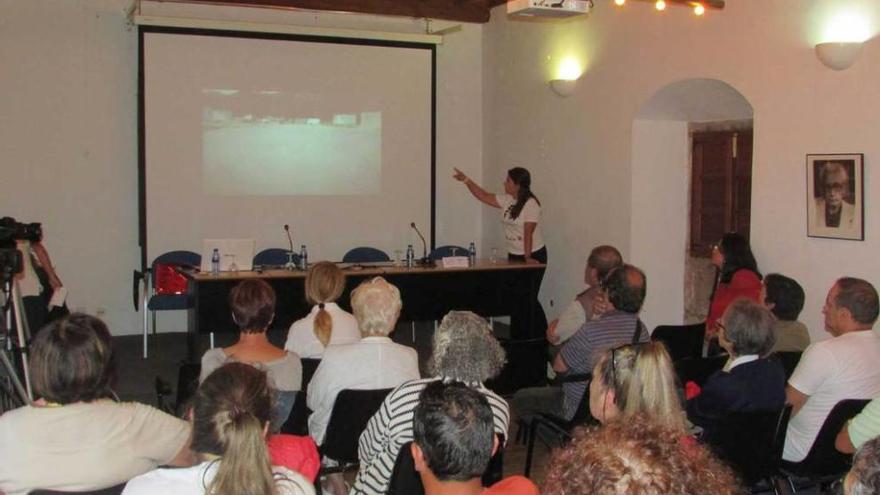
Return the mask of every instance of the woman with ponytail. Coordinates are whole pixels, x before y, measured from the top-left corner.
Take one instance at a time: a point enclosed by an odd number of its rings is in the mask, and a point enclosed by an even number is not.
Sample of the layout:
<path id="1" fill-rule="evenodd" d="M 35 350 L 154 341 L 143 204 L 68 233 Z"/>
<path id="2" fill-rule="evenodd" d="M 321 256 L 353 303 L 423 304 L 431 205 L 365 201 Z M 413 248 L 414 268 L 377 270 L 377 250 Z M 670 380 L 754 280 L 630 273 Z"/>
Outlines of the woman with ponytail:
<path id="1" fill-rule="evenodd" d="M 275 407 L 272 415 L 271 432 L 278 432 L 288 417 L 295 401 L 297 392 L 301 389 L 302 375 L 302 367 L 300 357 L 295 353 L 278 348 L 269 341 L 266 332 L 274 319 L 276 296 L 271 286 L 263 280 L 249 279 L 241 282 L 230 291 L 229 300 L 233 321 L 238 325 L 240 332 L 238 341 L 229 347 L 209 349 L 202 357 L 200 379 L 200 383 L 216 369 L 228 362 L 238 362 L 248 364 L 266 371 L 275 395 L 274 399 Z"/>
<path id="2" fill-rule="evenodd" d="M 677 390 L 676 381 L 671 359 L 663 344 L 659 342 L 648 342 L 644 343 L 624 345 L 605 351 L 594 367 L 589 393 L 590 411 L 594 418 L 603 424 L 613 419 L 634 417 L 638 415 L 649 415 L 659 423 L 680 432 L 682 436 L 686 436 L 686 419 Z"/>
<path id="3" fill-rule="evenodd" d="M 345 278 L 343 273 L 334 263 L 323 261 L 313 265 L 310 269 L 305 282 L 306 299 L 313 307 L 307 316 L 293 323 L 290 328 L 285 348 L 296 353 L 303 358 L 322 358 L 325 348 L 329 345 L 335 345 L 355 343 L 361 340 L 361 334 L 354 316 L 339 307 L 336 303 L 345 288 Z"/>
<path id="4" fill-rule="evenodd" d="M 265 441 L 272 412 L 272 391 L 268 383 L 266 373 L 242 363 L 229 363 L 217 369 L 202 382 L 194 396 L 190 419 L 192 426 L 192 450 L 200 457 L 201 463 L 189 468 L 159 469 L 132 479 L 123 491 L 124 495 L 145 495 L 158 493 L 172 495 L 314 495 L 314 489 L 302 475 L 285 468 L 271 465 Z"/>
<path id="5" fill-rule="evenodd" d="M 531 190 L 531 176 L 527 169 L 520 167 L 509 168 L 504 184 L 504 194 L 495 194 L 488 192 L 462 172 L 456 168 L 453 178 L 465 184 L 473 196 L 486 205 L 502 209 L 502 221 L 509 261 L 523 261 L 529 264 L 547 264 L 548 256 L 539 222 L 541 215 L 541 206 L 539 201 Z M 515 339 L 544 333 L 548 325 L 545 313 L 541 305 L 536 299 L 533 307 L 521 307 L 521 314 L 511 315 L 514 322 L 510 332 Z M 535 316 L 532 328 L 523 328 L 519 322 L 525 322 L 529 319 L 527 315 L 533 311 Z M 540 279 L 534 292 L 537 294 L 540 289 Z"/>

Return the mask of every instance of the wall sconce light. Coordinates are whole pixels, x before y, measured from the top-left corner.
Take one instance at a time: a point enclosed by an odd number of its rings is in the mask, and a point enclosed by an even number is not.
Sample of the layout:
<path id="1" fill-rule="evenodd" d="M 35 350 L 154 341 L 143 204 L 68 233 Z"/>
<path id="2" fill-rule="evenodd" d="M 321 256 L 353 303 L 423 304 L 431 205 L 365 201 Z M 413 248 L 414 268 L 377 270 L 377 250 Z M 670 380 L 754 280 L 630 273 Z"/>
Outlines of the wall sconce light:
<path id="1" fill-rule="evenodd" d="M 554 93 L 561 97 L 567 97 L 573 94 L 579 79 L 554 79 L 549 81 L 549 85 Z"/>
<path id="2" fill-rule="evenodd" d="M 862 46 L 862 42 L 827 42 L 817 44 L 815 47 L 816 54 L 819 59 L 825 66 L 834 70 L 844 70 L 850 67 L 856 60 L 861 52 Z"/>

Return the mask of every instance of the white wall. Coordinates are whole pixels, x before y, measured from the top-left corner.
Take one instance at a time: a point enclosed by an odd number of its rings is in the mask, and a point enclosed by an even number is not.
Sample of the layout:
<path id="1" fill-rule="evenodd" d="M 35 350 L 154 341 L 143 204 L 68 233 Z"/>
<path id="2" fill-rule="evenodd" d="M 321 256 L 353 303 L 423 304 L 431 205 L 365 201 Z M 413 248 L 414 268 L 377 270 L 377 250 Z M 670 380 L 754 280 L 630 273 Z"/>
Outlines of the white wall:
<path id="1" fill-rule="evenodd" d="M 541 292 L 544 302 L 568 300 L 579 287 L 585 252 L 599 242 L 620 245 L 626 257 L 633 255 L 631 188 L 632 123 L 641 104 L 662 87 L 681 79 L 708 78 L 724 81 L 740 91 L 753 106 L 755 131 L 751 239 L 762 271 L 778 271 L 797 278 L 807 290 L 807 303 L 802 317 L 816 339 L 824 336 L 820 311 L 826 291 L 836 278 L 847 273 L 880 284 L 880 264 L 874 260 L 880 246 L 880 220 L 872 199 L 880 193 L 871 169 L 880 149 L 880 119 L 875 118 L 880 99 L 880 40 L 867 42 L 859 61 L 847 71 L 833 72 L 817 62 L 812 46 L 819 41 L 823 23 L 839 8 L 861 11 L 871 24 L 880 18 L 880 4 L 867 0 L 778 0 L 771 2 L 729 2 L 723 12 L 712 12 L 704 19 L 695 19 L 688 9 L 672 7 L 659 16 L 648 3 L 630 2 L 622 10 L 600 1 L 590 16 L 559 22 L 510 20 L 499 6 L 484 30 L 484 83 L 486 87 L 484 168 L 486 177 L 500 177 L 508 163 L 515 161 L 532 168 L 536 192 L 545 204 L 545 232 L 548 239 L 551 266 Z M 806 237 L 805 153 L 864 152 L 866 156 L 866 241 L 860 242 L 815 239 Z M 575 94 L 565 100 L 552 94 L 546 83 L 559 59 L 571 52 L 587 64 Z M 678 290 L 656 304 L 679 304 Z M 668 221 L 677 221 L 681 212 L 669 211 Z"/>
<path id="2" fill-rule="evenodd" d="M 644 270 L 647 276 L 648 290 L 641 317 L 649 328 L 662 324 L 681 324 L 683 320 L 684 294 L 684 277 L 687 241 L 690 163 L 688 149 L 688 131 L 687 122 L 637 120 L 633 123 L 632 140 L 632 211 L 630 262 Z"/>
<path id="3" fill-rule="evenodd" d="M 70 290 L 70 307 L 95 313 L 101 308 L 114 334 L 139 333 L 139 317 L 131 303 L 131 271 L 139 265 L 137 238 L 137 30 L 126 25 L 125 10 L 132 2 L 125 0 L 0 0 L 0 64 L 3 76 L 0 128 L 0 215 L 11 215 L 23 221 L 43 221 L 47 244 L 61 278 Z M 481 92 L 482 25 L 464 25 L 462 31 L 448 35 L 438 50 L 437 190 L 438 194 L 437 243 L 465 243 L 480 237 L 481 219 L 477 205 L 464 199 L 466 193 L 446 179 L 452 166 L 459 165 L 476 179 L 481 179 L 482 115 Z M 423 33 L 425 22 L 411 19 L 172 4 L 143 4 L 145 14 Z M 165 330 L 182 330 L 183 318 L 160 320 Z M 433 28 L 443 28 L 450 23 L 434 23 Z"/>

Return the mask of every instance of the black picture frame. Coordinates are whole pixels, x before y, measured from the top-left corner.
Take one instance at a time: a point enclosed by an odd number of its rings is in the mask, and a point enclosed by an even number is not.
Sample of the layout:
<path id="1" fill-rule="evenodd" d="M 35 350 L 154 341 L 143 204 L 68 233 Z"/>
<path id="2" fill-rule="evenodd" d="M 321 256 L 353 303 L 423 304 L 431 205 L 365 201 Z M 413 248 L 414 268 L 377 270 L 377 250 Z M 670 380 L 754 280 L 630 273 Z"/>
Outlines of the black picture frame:
<path id="1" fill-rule="evenodd" d="M 806 154 L 807 196 L 806 200 L 807 218 L 807 236 L 812 237 L 864 241 L 864 155 L 860 153 L 839 153 L 837 154 Z"/>

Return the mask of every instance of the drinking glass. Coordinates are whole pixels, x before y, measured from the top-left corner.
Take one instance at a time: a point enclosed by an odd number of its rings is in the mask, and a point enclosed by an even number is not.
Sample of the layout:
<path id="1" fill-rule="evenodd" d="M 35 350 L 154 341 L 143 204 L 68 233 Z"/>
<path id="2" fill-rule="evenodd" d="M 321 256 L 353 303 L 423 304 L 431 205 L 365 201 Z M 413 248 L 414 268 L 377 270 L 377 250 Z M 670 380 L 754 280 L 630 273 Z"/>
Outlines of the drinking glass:
<path id="1" fill-rule="evenodd" d="M 495 247 L 491 248 L 490 263 L 495 264 L 499 262 L 499 249 Z"/>

